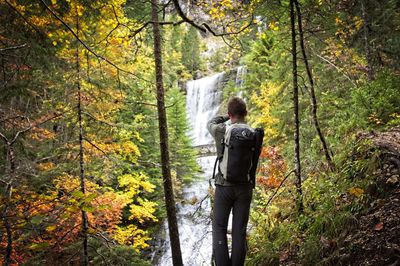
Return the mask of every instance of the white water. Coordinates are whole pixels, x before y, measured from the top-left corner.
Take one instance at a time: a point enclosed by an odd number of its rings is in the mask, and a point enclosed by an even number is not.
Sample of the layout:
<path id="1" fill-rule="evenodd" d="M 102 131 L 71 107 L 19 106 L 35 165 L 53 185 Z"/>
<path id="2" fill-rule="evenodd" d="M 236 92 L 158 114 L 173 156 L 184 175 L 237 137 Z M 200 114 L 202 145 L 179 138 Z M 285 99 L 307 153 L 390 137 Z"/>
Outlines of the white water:
<path id="1" fill-rule="evenodd" d="M 187 116 L 192 127 L 191 137 L 194 139 L 194 145 L 210 144 L 213 142 L 212 138 L 208 132 L 206 126 L 208 120 L 215 116 L 218 111 L 222 95 L 222 91 L 217 89 L 219 89 L 225 73 L 219 73 L 211 76 L 196 80 L 189 81 L 186 86 L 187 90 L 186 102 L 187 110 Z"/>
<path id="2" fill-rule="evenodd" d="M 243 87 L 245 75 L 247 74 L 247 68 L 244 66 L 240 66 L 237 68 L 237 72 L 235 81 L 236 87 L 242 88 Z"/>
<path id="3" fill-rule="evenodd" d="M 177 204 L 178 227 L 180 235 L 181 248 L 184 266 L 191 266 L 210 265 L 212 249 L 212 240 L 211 221 L 210 217 L 211 207 L 209 198 L 206 198 L 209 186 L 209 179 L 212 175 L 213 166 L 215 161 L 215 156 L 197 158 L 197 160 L 203 171 L 200 178 L 183 189 L 183 202 Z M 207 122 L 218 113 L 222 95 L 221 83 L 224 78 L 225 73 L 220 73 L 200 79 L 189 81 L 186 87 L 187 91 L 186 102 L 187 116 L 192 128 L 190 135 L 193 139 L 194 145 L 212 144 L 213 140 L 206 127 Z M 167 238 L 161 248 L 162 254 L 158 264 L 160 266 L 167 266 L 172 265 L 172 259 L 168 234 L 168 226 L 167 221 L 164 221 L 164 228 Z M 238 67 L 236 81 L 237 87 L 242 85 L 245 69 Z"/>

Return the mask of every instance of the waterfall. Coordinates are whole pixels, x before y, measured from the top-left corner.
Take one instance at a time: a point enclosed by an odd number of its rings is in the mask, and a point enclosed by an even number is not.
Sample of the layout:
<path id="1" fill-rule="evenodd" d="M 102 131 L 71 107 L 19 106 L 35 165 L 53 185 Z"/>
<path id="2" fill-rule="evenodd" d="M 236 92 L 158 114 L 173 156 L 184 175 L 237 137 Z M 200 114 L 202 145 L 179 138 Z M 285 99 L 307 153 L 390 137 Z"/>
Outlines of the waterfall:
<path id="1" fill-rule="evenodd" d="M 224 72 L 196 80 L 189 81 L 186 86 L 187 90 L 186 102 L 188 119 L 192 127 L 191 136 L 194 141 L 194 145 L 211 144 L 213 140 L 207 130 L 206 125 L 207 121 L 217 114 L 219 107 L 222 93 L 219 89 L 224 76 Z"/>
<path id="2" fill-rule="evenodd" d="M 239 66 L 237 69 L 236 77 L 235 81 L 236 87 L 241 88 L 243 87 L 244 79 L 244 78 L 247 73 L 247 68 L 244 66 Z"/>

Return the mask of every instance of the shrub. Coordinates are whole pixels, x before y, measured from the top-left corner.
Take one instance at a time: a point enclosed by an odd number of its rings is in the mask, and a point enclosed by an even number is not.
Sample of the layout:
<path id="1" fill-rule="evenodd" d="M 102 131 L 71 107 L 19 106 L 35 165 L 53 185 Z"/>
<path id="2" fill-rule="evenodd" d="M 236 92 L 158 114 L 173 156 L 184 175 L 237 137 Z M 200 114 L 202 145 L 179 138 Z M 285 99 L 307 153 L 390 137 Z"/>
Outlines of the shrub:
<path id="1" fill-rule="evenodd" d="M 381 72 L 376 78 L 376 79 L 358 88 L 352 92 L 352 97 L 355 109 L 354 112 L 357 116 L 361 117 L 363 121 L 367 121 L 367 124 L 371 126 L 376 126 L 389 124 L 392 125 L 395 119 L 399 125 L 400 119 L 397 118 L 400 114 L 400 77 L 388 72 Z"/>

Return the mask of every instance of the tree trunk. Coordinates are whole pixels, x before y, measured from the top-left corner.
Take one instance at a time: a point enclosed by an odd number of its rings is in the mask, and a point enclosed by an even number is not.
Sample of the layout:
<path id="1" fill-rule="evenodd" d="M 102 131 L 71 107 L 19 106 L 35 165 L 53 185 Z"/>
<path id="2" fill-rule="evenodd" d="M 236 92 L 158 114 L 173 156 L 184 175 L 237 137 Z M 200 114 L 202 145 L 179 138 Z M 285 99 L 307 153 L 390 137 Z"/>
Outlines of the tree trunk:
<path id="1" fill-rule="evenodd" d="M 11 224 L 10 224 L 8 211 L 10 207 L 11 203 L 11 196 L 13 187 L 12 186 L 13 179 L 15 172 L 16 167 L 15 166 L 15 159 L 13 147 L 12 148 L 13 143 L 11 143 L 7 140 L 5 140 L 7 147 L 7 160 L 9 163 L 9 169 L 8 171 L 10 176 L 9 181 L 6 185 L 5 192 L 5 198 L 4 209 L 2 215 L 3 220 L 6 231 L 7 240 L 6 253 L 4 259 L 4 265 L 6 266 L 11 265 L 12 247 L 13 243 L 12 234 Z"/>
<path id="2" fill-rule="evenodd" d="M 4 223 L 6 230 L 7 238 L 6 255 L 4 259 L 4 265 L 6 266 L 11 265 L 12 246 L 12 232 L 10 223 L 8 218 L 6 217 L 4 217 Z M 7 211 L 6 210 L 5 215 L 7 215 Z M 8 190 L 7 193 L 10 194 L 11 192 L 8 193 Z M 5 207 L 8 208 L 8 206 Z M 10 190 L 12 189 L 11 187 Z"/>
<path id="3" fill-rule="evenodd" d="M 83 134 L 82 113 L 81 92 L 80 75 L 80 71 L 79 48 L 79 43 L 77 43 L 76 57 L 77 83 L 78 96 L 77 111 L 77 116 L 79 128 L 79 169 L 80 185 L 81 191 L 85 196 L 86 190 L 85 186 L 84 165 L 84 161 L 83 138 Z M 82 227 L 81 232 L 83 240 L 82 241 L 83 248 L 82 259 L 82 265 L 87 266 L 88 264 L 88 219 L 86 211 L 82 207 L 81 211 Z M 77 34 L 79 34 L 79 19 L 77 13 Z"/>
<path id="4" fill-rule="evenodd" d="M 158 0 L 152 0 L 152 16 L 153 26 L 154 48 L 155 70 L 157 98 L 157 107 L 159 124 L 160 146 L 163 181 L 166 207 L 168 220 L 169 234 L 171 245 L 172 257 L 174 266 L 179 266 L 183 265 L 180 244 L 178 226 L 177 227 L 176 209 L 174 195 L 172 181 L 170 169 L 168 139 L 167 122 L 164 98 L 164 92 L 162 70 L 161 32 L 160 34 L 158 15 Z"/>
<path id="5" fill-rule="evenodd" d="M 302 212 L 303 210 L 302 188 L 301 171 L 300 153 L 299 132 L 299 111 L 298 88 L 298 84 L 297 61 L 297 47 L 296 38 L 295 19 L 294 4 L 294 0 L 290 0 L 290 12 L 291 30 L 292 52 L 292 65 L 293 87 L 293 97 L 294 119 L 294 128 L 295 126 L 294 135 L 294 156 L 296 183 L 297 198 L 296 200 L 298 212 Z"/>
<path id="6" fill-rule="evenodd" d="M 372 80 L 374 77 L 374 73 L 372 61 L 370 45 L 370 39 L 369 24 L 369 20 L 365 5 L 365 0 L 361 0 L 361 7 L 363 23 L 363 32 L 364 44 L 365 54 L 367 62 L 367 75 L 369 80 Z"/>
<path id="7" fill-rule="evenodd" d="M 310 84 L 311 104 L 312 110 L 312 120 L 322 145 L 324 152 L 326 160 L 331 171 L 335 168 L 331 157 L 330 152 L 327 146 L 326 141 L 320 127 L 317 112 L 318 107 L 316 98 L 315 94 L 314 81 L 311 70 L 308 60 L 305 48 L 304 41 L 304 37 L 302 25 L 302 16 L 299 4 L 297 0 L 294 0 L 298 21 L 298 26 L 301 50 L 304 62 L 306 69 L 307 76 Z"/>

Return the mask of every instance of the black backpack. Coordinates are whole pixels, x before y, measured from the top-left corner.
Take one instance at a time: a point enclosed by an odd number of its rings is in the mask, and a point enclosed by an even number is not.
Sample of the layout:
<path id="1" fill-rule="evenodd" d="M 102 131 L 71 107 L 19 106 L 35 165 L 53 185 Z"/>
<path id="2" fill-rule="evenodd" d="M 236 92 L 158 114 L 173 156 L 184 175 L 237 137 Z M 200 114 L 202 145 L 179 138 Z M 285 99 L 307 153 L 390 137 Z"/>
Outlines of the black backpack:
<path id="1" fill-rule="evenodd" d="M 227 126 L 224 138 L 222 141 L 223 148 L 222 157 L 217 158 L 214 168 L 213 178 L 214 178 L 217 162 L 219 162 L 218 170 L 225 180 L 233 184 L 239 184 L 252 183 L 255 187 L 255 178 L 257 166 L 264 136 L 264 132 L 262 128 L 258 128 L 254 129 L 247 125 L 238 123 Z"/>

